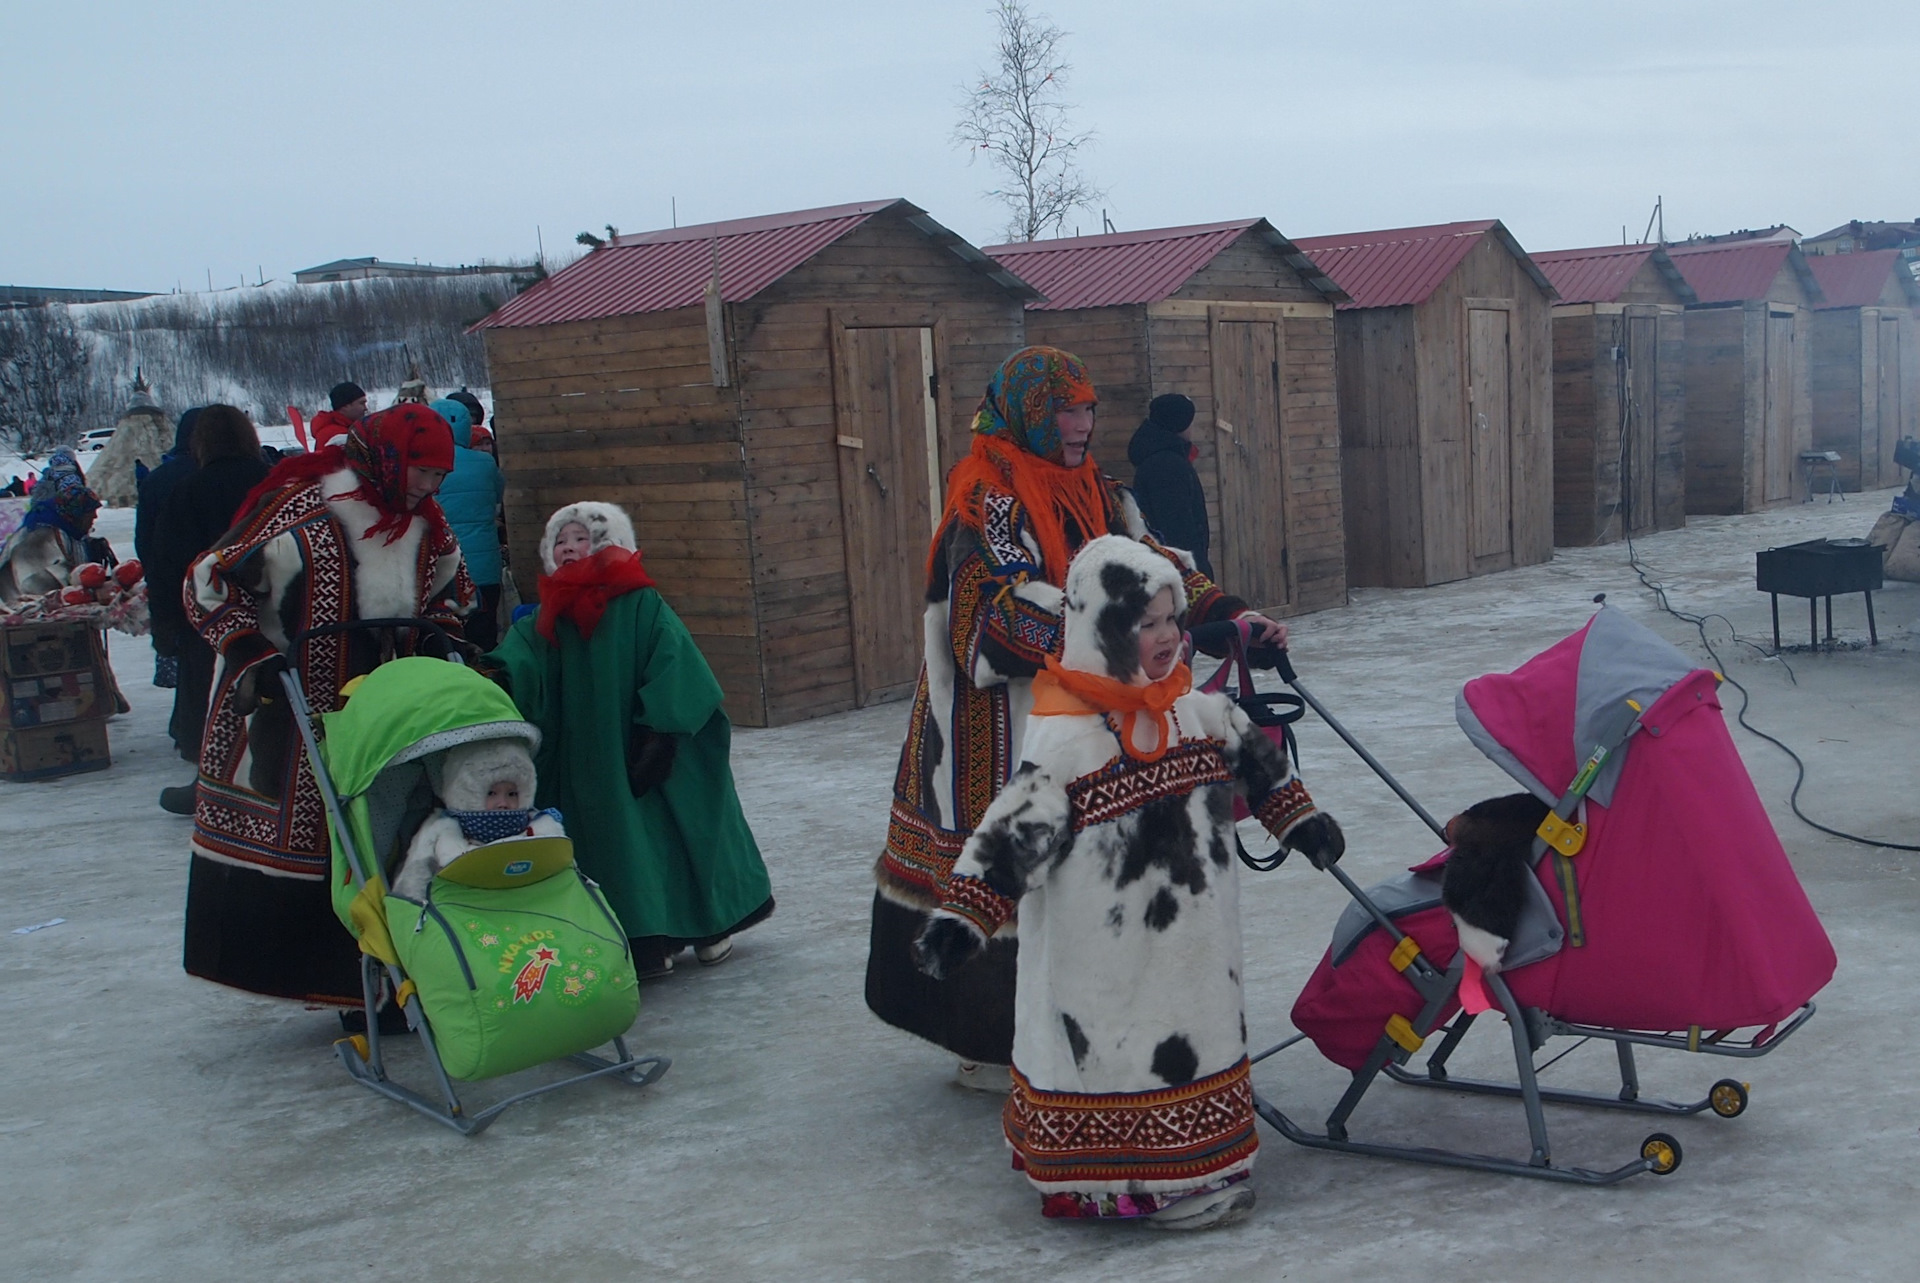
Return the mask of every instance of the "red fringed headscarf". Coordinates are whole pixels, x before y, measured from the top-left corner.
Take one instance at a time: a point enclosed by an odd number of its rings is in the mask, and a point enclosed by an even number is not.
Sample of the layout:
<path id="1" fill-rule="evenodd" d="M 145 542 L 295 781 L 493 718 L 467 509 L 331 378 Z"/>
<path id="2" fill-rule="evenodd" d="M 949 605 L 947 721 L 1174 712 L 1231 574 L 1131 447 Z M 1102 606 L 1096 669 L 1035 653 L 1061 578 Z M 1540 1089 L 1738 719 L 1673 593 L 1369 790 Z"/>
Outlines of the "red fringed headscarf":
<path id="1" fill-rule="evenodd" d="M 584 638 L 590 638 L 613 598 L 654 585 L 637 552 L 610 545 L 581 560 L 564 565 L 538 579 L 539 611 L 535 628 L 549 643 L 556 642 L 558 621 L 563 618 L 572 622 Z"/>
<path id="2" fill-rule="evenodd" d="M 407 471 L 414 466 L 452 472 L 455 462 L 452 429 L 445 419 L 422 404 L 407 402 L 364 418 L 338 444 L 283 459 L 247 497 L 240 511 L 251 512 L 262 499 L 287 487 L 310 483 L 349 467 L 361 482 L 356 488 L 326 498 L 354 498 L 373 505 L 381 516 L 362 538 L 385 533 L 387 545 L 403 537 L 416 515 L 427 523 L 430 536 L 436 537 L 446 529 L 444 514 L 432 496 L 413 509 L 407 507 Z"/>
<path id="3" fill-rule="evenodd" d="M 1109 533 L 1108 490 L 1090 450 L 1077 467 L 1066 467 L 1055 417 L 1060 409 L 1098 402 L 1084 363 L 1071 354 L 1051 347 L 1028 347 L 1008 358 L 994 375 L 974 421 L 971 451 L 950 472 L 942 527 L 954 519 L 976 531 L 984 530 L 982 499 L 987 488 L 1011 489 L 1021 504 L 1041 550 L 1043 578 L 1056 585 L 1063 585 L 1074 548 L 1068 542 L 1067 526 L 1070 521 L 1083 541 Z"/>

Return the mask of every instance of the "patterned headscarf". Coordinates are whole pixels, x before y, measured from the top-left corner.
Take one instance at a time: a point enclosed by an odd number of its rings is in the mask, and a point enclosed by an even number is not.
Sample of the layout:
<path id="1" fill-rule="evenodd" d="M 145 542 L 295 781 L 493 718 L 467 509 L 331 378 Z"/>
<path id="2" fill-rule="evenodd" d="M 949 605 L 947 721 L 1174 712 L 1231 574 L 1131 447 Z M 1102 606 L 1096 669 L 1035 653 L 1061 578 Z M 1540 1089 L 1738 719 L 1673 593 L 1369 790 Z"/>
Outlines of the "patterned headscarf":
<path id="1" fill-rule="evenodd" d="M 1057 348 L 1033 345 L 1010 356 L 992 376 L 971 428 L 975 434 L 1009 439 L 1026 452 L 1056 464 L 1063 463 L 1063 445 L 1054 417 L 1060 409 L 1097 403 L 1097 395 L 1085 365 L 1078 357 Z"/>
<path id="2" fill-rule="evenodd" d="M 407 508 L 407 472 L 413 466 L 451 472 L 455 464 L 453 433 L 447 421 L 428 407 L 414 402 L 404 402 L 362 419 L 342 442 L 346 462 L 363 483 L 353 496 L 370 502 L 382 515 L 365 537 L 386 531 L 389 545 L 404 535 L 417 511 L 432 526 L 443 520 L 436 500 L 428 497 L 416 511 Z"/>
<path id="3" fill-rule="evenodd" d="M 56 527 L 75 540 L 86 538 L 91 529 L 101 500 L 87 487 L 75 453 L 65 448 L 54 451 L 32 493 L 28 510 L 22 520 L 22 527 Z"/>
<path id="4" fill-rule="evenodd" d="M 950 472 L 943 520 L 927 559 L 930 575 L 948 523 L 957 522 L 977 532 L 984 529 L 983 499 L 988 492 L 1012 490 L 1025 512 L 1029 529 L 1040 546 L 1041 564 L 1034 568 L 1048 583 L 1063 584 L 1072 553 L 1086 540 L 1109 533 L 1113 520 L 1109 490 L 1089 450 L 1077 466 L 1067 467 L 1056 417 L 1063 408 L 1097 403 L 1097 394 L 1082 360 L 1057 348 L 1035 346 L 1013 353 L 995 372 L 973 422 L 971 451 Z"/>

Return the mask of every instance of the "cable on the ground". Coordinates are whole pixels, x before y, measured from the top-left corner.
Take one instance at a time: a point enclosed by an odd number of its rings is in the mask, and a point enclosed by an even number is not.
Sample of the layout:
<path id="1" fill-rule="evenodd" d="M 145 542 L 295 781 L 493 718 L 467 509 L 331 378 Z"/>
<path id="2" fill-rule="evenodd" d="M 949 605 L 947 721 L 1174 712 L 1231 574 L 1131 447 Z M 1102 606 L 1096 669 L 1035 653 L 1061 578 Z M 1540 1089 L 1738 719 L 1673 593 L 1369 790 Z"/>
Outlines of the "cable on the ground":
<path id="1" fill-rule="evenodd" d="M 1852 834 L 1815 821 L 1799 808 L 1798 797 L 1807 775 L 1805 763 L 1787 743 L 1753 725 L 1747 718 L 1752 693 L 1731 675 L 1707 634 L 1706 622 L 1717 619 L 1726 625 L 1733 642 L 1748 646 L 1764 658 L 1777 660 L 1797 687 L 1797 677 L 1783 656 L 1739 634 L 1729 618 L 1721 614 L 1693 615 L 1673 607 L 1664 585 L 1651 580 L 1637 556 L 1632 533 L 1634 513 L 1628 496 L 1631 430 L 1638 411 L 1632 383 L 1630 335 L 1623 322 L 1616 332 L 1619 341 L 1616 351 L 1618 398 L 1621 409 L 1619 428 L 1620 450 L 1618 465 L 1619 500 L 1614 507 L 1627 548 L 1629 564 L 1662 611 L 1695 627 L 1703 645 L 1723 679 L 1740 691 L 1743 700 L 1735 720 L 1748 732 L 1776 746 L 1792 760 L 1796 769 L 1796 779 L 1788 800 L 1793 814 L 1815 830 L 1859 845 L 1920 853 L 1920 845 L 1904 844 Z M 1595 540 L 1605 535 L 1604 528 Z"/>
<path id="2" fill-rule="evenodd" d="M 1754 726 L 1746 717 L 1751 701 L 1751 692 L 1730 673 L 1708 635 L 1706 625 L 1709 620 L 1719 620 L 1726 625 L 1733 640 L 1753 647 L 1765 657 L 1779 659 L 1796 685 L 1797 679 L 1784 659 L 1739 636 L 1731 621 L 1721 614 L 1693 615 L 1676 609 L 1669 601 L 1664 586 L 1649 579 L 1644 566 L 1639 562 L 1630 533 L 1626 539 L 1629 564 L 1662 610 L 1680 620 L 1695 626 L 1702 643 L 1723 680 L 1737 689 L 1743 698 L 1735 719 L 1745 730 L 1780 749 L 1795 765 L 1796 779 L 1789 797 L 1790 808 L 1795 816 L 1814 829 L 1834 837 L 1865 846 L 1920 853 L 1920 846 L 1861 836 L 1831 827 L 1814 820 L 1801 809 L 1797 799 L 1807 776 L 1806 765 L 1797 753 L 1784 741 Z"/>

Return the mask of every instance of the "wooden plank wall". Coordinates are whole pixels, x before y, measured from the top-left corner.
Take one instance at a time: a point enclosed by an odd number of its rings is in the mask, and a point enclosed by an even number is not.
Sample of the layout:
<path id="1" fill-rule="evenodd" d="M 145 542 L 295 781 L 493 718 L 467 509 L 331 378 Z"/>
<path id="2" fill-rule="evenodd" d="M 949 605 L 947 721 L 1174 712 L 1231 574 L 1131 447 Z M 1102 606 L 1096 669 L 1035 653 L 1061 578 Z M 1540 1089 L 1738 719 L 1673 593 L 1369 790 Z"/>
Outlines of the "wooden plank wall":
<path id="1" fill-rule="evenodd" d="M 1414 308 L 1408 307 L 1343 310 L 1335 318 L 1337 398 L 1340 427 L 1343 519 L 1348 581 L 1353 586 L 1418 586 L 1424 582 L 1424 494 L 1421 457 L 1421 403 L 1417 392 Z"/>
<path id="2" fill-rule="evenodd" d="M 1487 235 L 1415 311 L 1417 391 L 1421 423 L 1424 585 L 1549 560 L 1553 543 L 1552 339 L 1550 301 L 1514 256 L 1493 235 Z M 1509 445 L 1512 540 L 1509 552 L 1477 559 L 1469 555 L 1468 483 L 1469 413 L 1466 397 L 1468 299 L 1511 299 L 1509 372 L 1512 433 Z"/>
<path id="3" fill-rule="evenodd" d="M 1878 455 L 1863 469 L 1863 431 L 1876 403 L 1878 374 L 1878 309 L 1836 308 L 1815 311 L 1810 326 L 1812 449 L 1838 452 L 1842 460 L 1834 466 L 1843 488 L 1852 492 L 1862 488 L 1863 472 L 1877 481 Z"/>
<path id="4" fill-rule="evenodd" d="M 1685 509 L 1688 515 L 1734 514 L 1744 510 L 1746 490 L 1746 445 L 1749 399 L 1760 378 L 1757 371 L 1749 378 L 1747 349 L 1750 307 L 1735 305 L 1701 305 L 1689 308 L 1686 318 L 1685 439 L 1686 468 Z M 1763 323 L 1765 306 L 1757 307 Z"/>
<path id="5" fill-rule="evenodd" d="M 590 498 L 619 504 L 629 513 L 658 589 L 686 623 L 723 686 L 729 717 L 748 726 L 765 722 L 765 704 L 754 624 L 743 469 L 735 390 L 713 387 L 703 310 L 691 307 L 663 313 L 485 332 L 495 410 L 494 427 L 506 487 L 505 508 L 513 573 L 523 595 L 532 600 L 540 565 L 537 548 L 549 513 L 567 503 Z"/>
<path id="6" fill-rule="evenodd" d="M 943 437 L 942 476 L 969 446 L 968 424 L 989 376 L 1024 341 L 1023 304 L 942 248 L 934 245 L 895 216 L 881 215 L 829 247 L 749 303 L 730 305 L 740 399 L 740 429 L 746 460 L 745 499 L 749 510 L 753 604 L 762 641 L 766 699 L 765 723 L 773 726 L 855 706 L 846 552 L 840 510 L 831 332 L 832 326 L 929 326 L 934 332 L 939 414 Z"/>
<path id="7" fill-rule="evenodd" d="M 1099 393 L 1098 425 L 1093 445 L 1094 455 L 1111 475 L 1124 479 L 1132 477 L 1126 449 L 1133 432 L 1144 418 L 1155 391 L 1149 375 L 1147 313 L 1145 304 L 1028 312 L 1025 321 L 1027 343 L 1059 347 L 1083 359 Z"/>
<path id="8" fill-rule="evenodd" d="M 1620 387 L 1612 349 L 1627 344 L 1627 310 L 1643 316 L 1653 311 L 1652 305 L 1587 305 L 1560 305 L 1553 309 L 1553 428 L 1554 538 L 1556 546 L 1575 547 L 1618 539 L 1622 533 L 1617 511 L 1620 498 Z M 1663 303 L 1656 319 L 1657 379 L 1653 405 L 1645 409 L 1653 418 L 1654 509 L 1651 530 L 1675 529 L 1685 525 L 1685 314 L 1675 303 Z"/>

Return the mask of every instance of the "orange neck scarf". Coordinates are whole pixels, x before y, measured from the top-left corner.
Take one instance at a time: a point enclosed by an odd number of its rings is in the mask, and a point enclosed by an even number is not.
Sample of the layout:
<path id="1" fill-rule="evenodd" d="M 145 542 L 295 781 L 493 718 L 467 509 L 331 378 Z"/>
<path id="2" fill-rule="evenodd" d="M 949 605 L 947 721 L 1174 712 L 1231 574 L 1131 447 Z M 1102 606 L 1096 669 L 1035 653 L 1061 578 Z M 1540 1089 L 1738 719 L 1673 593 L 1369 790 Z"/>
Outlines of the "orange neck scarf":
<path id="1" fill-rule="evenodd" d="M 1191 690 L 1191 670 L 1182 662 L 1165 676 L 1145 685 L 1135 685 L 1093 673 L 1064 667 L 1057 658 L 1049 657 L 1044 670 L 1034 676 L 1032 686 L 1034 701 L 1030 717 L 1103 714 L 1119 738 L 1124 752 L 1142 762 L 1154 762 L 1163 757 L 1171 745 L 1172 723 L 1169 712 L 1174 702 Z M 1156 747 L 1143 751 L 1135 746 L 1133 732 L 1142 713 L 1151 713 L 1157 722 Z"/>
<path id="2" fill-rule="evenodd" d="M 956 465 L 948 478 L 948 494 L 941 526 L 956 519 L 975 531 L 984 531 L 983 496 L 987 489 L 1012 489 L 1041 548 L 1041 573 L 1048 582 L 1061 586 L 1076 545 L 1070 546 L 1066 526 L 1071 520 L 1082 542 L 1110 532 L 1107 488 L 1090 452 L 1075 469 L 1054 463 L 1021 449 L 1004 438 L 976 433 L 968 456 Z"/>

